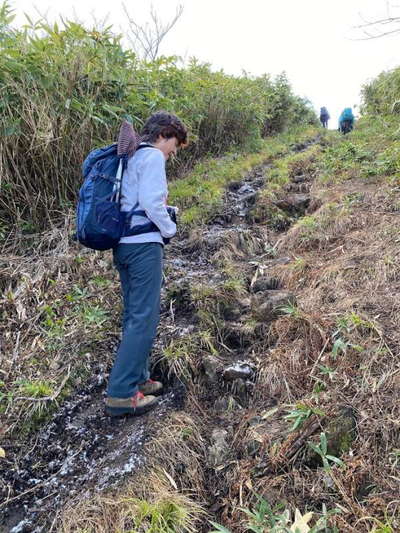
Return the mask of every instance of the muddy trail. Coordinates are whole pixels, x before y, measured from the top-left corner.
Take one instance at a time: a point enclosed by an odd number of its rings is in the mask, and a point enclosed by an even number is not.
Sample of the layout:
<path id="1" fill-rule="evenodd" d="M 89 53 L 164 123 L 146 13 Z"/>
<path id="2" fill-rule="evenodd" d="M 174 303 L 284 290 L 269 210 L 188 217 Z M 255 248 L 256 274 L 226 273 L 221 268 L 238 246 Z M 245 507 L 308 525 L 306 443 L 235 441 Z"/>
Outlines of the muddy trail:
<path id="1" fill-rule="evenodd" d="M 218 266 L 227 254 L 246 275 L 247 287 L 240 303 L 225 304 L 223 312 L 224 326 L 221 343 L 225 350 L 220 350 L 218 358 L 204 356 L 201 366 L 203 388 L 199 387 L 197 400 L 208 419 L 208 463 L 205 476 L 216 487 L 209 496 L 209 511 L 218 515 L 227 492 L 222 486 L 227 481 L 216 473 L 216 468 L 228 459 L 225 448 L 229 439 L 227 411 L 228 404 L 240 409 L 247 406 L 254 393 L 258 360 L 252 349 L 253 335 L 263 337 L 266 333 L 262 330 L 247 334 L 239 320 L 250 308 L 250 296 L 260 294 L 266 299 L 261 313 L 273 317 L 276 309 L 295 298 L 281 287 L 279 281 L 268 276 L 268 267 L 290 261 L 275 253 L 276 245 L 293 220 L 305 214 L 312 203 L 309 191 L 311 177 L 300 173 L 294 176 L 283 197 L 276 206 L 288 216 L 272 229 L 258 223 L 254 211 L 260 191 L 267 181 L 272 162 L 255 168 L 240 181 L 231 183 L 226 191 L 223 206 L 206 227 L 178 239 L 166 250 L 166 284 L 163 294 L 160 333 L 154 350 L 155 374 L 162 376 L 161 353 L 172 339 L 187 338 L 196 328 L 188 295 L 191 286 L 218 287 L 224 280 L 224 274 Z M 146 464 L 145 444 L 152 435 L 162 430 L 163 420 L 171 411 L 184 409 L 187 392 L 182 380 L 171 372 L 166 390 L 157 408 L 145 416 L 111 420 L 104 413 L 103 401 L 107 370 L 99 364 L 88 383 L 79 391 L 65 401 L 60 409 L 36 435 L 18 449 L 9 444 L 6 455 L 13 460 L 0 467 L 2 482 L 0 489 L 0 533 L 34 533 L 56 531 L 55 513 L 75 497 L 84 498 L 91 494 L 118 486 L 126 477 L 131 476 Z M 320 142 L 318 138 L 306 143 L 292 146 L 293 153 L 307 150 L 312 143 Z M 115 351 L 115 341 L 109 342 L 108 350 Z M 276 405 L 272 397 L 270 407 Z"/>

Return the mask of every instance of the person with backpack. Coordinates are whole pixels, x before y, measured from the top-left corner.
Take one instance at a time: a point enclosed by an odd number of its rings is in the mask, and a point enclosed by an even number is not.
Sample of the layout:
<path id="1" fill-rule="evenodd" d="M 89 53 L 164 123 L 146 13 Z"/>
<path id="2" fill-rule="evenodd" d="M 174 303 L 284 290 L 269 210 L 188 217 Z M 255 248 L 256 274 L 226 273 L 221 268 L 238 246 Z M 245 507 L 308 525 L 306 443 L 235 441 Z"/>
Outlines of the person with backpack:
<path id="1" fill-rule="evenodd" d="M 339 131 L 344 134 L 344 135 L 348 133 L 353 129 L 354 125 L 354 114 L 353 116 L 352 108 L 348 107 L 350 108 L 345 108 L 342 112 L 339 118 Z"/>
<path id="2" fill-rule="evenodd" d="M 321 107 L 320 110 L 320 121 L 323 127 L 326 128 L 328 127 L 328 121 L 330 118 L 330 116 L 326 107 Z"/>
<path id="3" fill-rule="evenodd" d="M 113 250 L 114 263 L 119 273 L 123 299 L 123 326 L 122 337 L 110 375 L 105 403 L 107 413 L 112 416 L 131 414 L 139 415 L 154 407 L 157 403 L 156 396 L 162 392 L 163 383 L 150 379 L 149 366 L 149 358 L 159 320 L 163 262 L 163 244 L 176 234 L 176 224 L 173 219 L 174 208 L 167 208 L 167 184 L 165 168 L 166 161 L 187 143 L 187 129 L 177 116 L 163 111 L 159 111 L 151 115 L 144 125 L 141 133 L 140 142 L 133 156 L 128 158 L 121 184 L 120 209 L 126 215 L 133 234 L 125 232 Z"/>

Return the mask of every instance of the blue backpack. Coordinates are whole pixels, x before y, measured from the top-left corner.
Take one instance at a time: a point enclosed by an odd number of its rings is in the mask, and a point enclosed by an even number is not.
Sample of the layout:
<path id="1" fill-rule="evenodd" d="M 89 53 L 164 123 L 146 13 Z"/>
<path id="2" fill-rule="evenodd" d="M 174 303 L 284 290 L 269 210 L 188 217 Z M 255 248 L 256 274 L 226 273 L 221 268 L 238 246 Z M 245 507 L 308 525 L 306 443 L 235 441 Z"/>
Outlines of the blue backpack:
<path id="1" fill-rule="evenodd" d="M 105 250 L 114 248 L 122 237 L 150 232 L 159 231 L 156 225 L 150 221 L 146 224 L 130 227 L 131 216 L 137 215 L 146 217 L 146 212 L 137 209 L 138 204 L 129 212 L 123 212 L 120 208 L 122 178 L 128 162 L 128 155 L 117 155 L 117 144 L 113 144 L 106 147 L 92 150 L 85 160 L 82 167 L 84 182 L 79 192 L 76 222 L 77 227 L 76 238 L 82 245 L 95 250 Z M 151 146 L 142 143 L 137 149 Z"/>
<path id="2" fill-rule="evenodd" d="M 345 108 L 342 112 L 341 116 L 340 117 L 340 121 L 352 121 L 354 120 L 354 116 L 351 108 Z"/>

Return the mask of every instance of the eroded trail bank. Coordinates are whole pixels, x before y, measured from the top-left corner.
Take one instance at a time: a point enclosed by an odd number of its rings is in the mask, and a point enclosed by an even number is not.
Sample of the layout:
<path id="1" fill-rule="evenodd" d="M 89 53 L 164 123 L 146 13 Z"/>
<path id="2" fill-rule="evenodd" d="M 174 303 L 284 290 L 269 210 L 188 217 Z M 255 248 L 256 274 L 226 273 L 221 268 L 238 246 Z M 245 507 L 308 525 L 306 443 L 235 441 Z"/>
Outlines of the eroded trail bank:
<path id="1" fill-rule="evenodd" d="M 395 473 L 398 426 L 394 415 L 398 373 L 398 336 L 396 325 L 397 241 L 392 237 L 397 225 L 398 189 L 386 175 L 361 176 L 369 149 L 361 133 L 345 140 L 335 136 L 311 136 L 293 143 L 277 157 L 268 159 L 237 179 L 225 180 L 222 202 L 207 210 L 206 224 L 190 227 L 166 251 L 166 276 L 160 332 L 153 358 L 155 374 L 169 377 L 169 389 L 158 409 L 142 418 L 121 420 L 112 425 L 103 415 L 102 393 L 109 354 L 102 367 L 95 360 L 114 350 L 117 337 L 115 310 L 102 308 L 91 294 L 102 291 L 104 300 L 116 305 L 116 286 L 109 259 L 84 258 L 77 266 L 73 259 L 66 269 L 68 275 L 79 272 L 79 283 L 69 289 L 67 301 L 41 311 L 40 323 L 53 343 L 68 324 L 75 324 L 73 349 L 87 364 L 79 377 L 85 386 L 63 401 L 61 410 L 49 415 L 49 422 L 19 449 L 5 439 L 6 458 L 2 464 L 5 531 L 83 531 L 210 532 L 210 519 L 223 524 L 234 532 L 245 532 L 257 519 L 245 515 L 241 508 L 257 509 L 259 496 L 269 504 L 261 525 L 268 531 L 273 521 L 287 528 L 295 523 L 294 509 L 314 514 L 307 520 L 319 531 L 368 531 L 390 519 L 394 528 L 396 524 L 398 482 Z M 83 332 L 87 338 L 95 321 L 109 327 L 106 337 L 92 335 L 90 345 L 80 343 Z M 58 350 L 54 372 L 68 375 Z M 62 274 L 47 286 L 56 295 L 63 278 Z M 102 276 L 93 277 L 93 266 L 104 260 Z M 189 213 L 199 213 L 195 198 Z M 82 295 L 85 286 L 96 290 Z"/>
<path id="2" fill-rule="evenodd" d="M 162 431 L 163 420 L 171 409 L 181 408 L 185 392 L 183 383 L 196 378 L 188 367 L 189 359 L 195 352 L 194 346 L 200 342 L 199 349 L 215 351 L 218 343 L 212 330 L 200 328 L 192 302 L 185 302 L 185 291 L 190 300 L 198 289 L 198 305 L 204 305 L 202 291 L 210 290 L 210 295 L 222 285 L 234 295 L 236 288 L 228 274 L 209 258 L 218 250 L 229 252 L 230 246 L 237 247 L 240 254 L 245 254 L 249 245 L 255 254 L 263 251 L 267 243 L 261 230 L 252 230 L 253 222 L 249 218 L 260 190 L 264 184 L 274 163 L 267 162 L 244 176 L 243 180 L 232 182 L 226 192 L 224 202 L 209 225 L 191 233 L 166 250 L 166 283 L 163 301 L 162 323 L 154 359 L 159 361 L 156 365 L 156 372 L 162 373 L 169 372 L 171 385 L 156 410 L 144 417 L 118 420 L 110 424 L 110 419 L 103 413 L 103 393 L 107 370 L 104 364 L 91 364 L 87 382 L 81 390 L 64 401 L 61 409 L 53 414 L 47 424 L 29 440 L 21 439 L 15 448 L 12 441 L 5 440 L 6 457 L 2 465 L 2 511 L 4 518 L 3 531 L 46 531 L 58 527 L 55 511 L 76 495 L 80 499 L 90 496 L 91 492 L 117 487 L 123 479 L 140 469 L 146 462 L 143 446 L 148 437 Z M 48 305 L 44 310 L 49 330 L 54 329 L 49 336 L 54 343 L 61 342 L 65 317 L 56 320 L 57 299 L 53 310 Z M 85 301 L 85 290 L 82 279 L 78 280 L 66 297 L 68 303 Z M 93 321 L 104 319 L 100 307 L 86 305 L 81 312 L 93 313 Z M 116 341 L 110 336 L 99 349 L 113 352 Z M 109 290 L 111 281 L 98 275 L 97 288 Z M 292 146 L 295 153 L 309 147 L 307 143 Z M 46 398 L 33 398 L 39 408 L 46 403 Z M 191 354 L 180 352 L 192 341 Z M 36 280 L 19 289 L 30 291 Z M 36 273 L 37 279 L 42 274 L 48 287 L 48 278 L 40 270 Z M 91 353 L 85 354 L 80 348 L 80 356 L 89 357 Z M 213 312 L 206 304 L 204 313 Z M 59 272 L 58 283 L 63 278 Z"/>

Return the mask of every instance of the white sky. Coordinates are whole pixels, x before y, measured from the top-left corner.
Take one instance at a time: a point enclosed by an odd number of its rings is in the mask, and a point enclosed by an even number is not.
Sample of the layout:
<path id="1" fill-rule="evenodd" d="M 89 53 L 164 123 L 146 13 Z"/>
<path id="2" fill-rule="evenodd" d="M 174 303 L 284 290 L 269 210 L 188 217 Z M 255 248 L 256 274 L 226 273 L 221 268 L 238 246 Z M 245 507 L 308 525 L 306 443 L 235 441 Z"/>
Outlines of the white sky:
<path id="1" fill-rule="evenodd" d="M 184 5 L 183 15 L 164 41 L 161 52 L 168 55 L 194 56 L 211 64 L 214 69 L 224 69 L 227 73 L 239 74 L 244 70 L 256 76 L 265 72 L 275 74 L 286 71 L 296 93 L 309 98 L 317 111 L 324 105 L 329 109 L 332 119 L 329 127 L 336 127 L 337 118 L 343 108 L 359 103 L 359 94 L 362 83 L 381 72 L 399 65 L 398 51 L 400 36 L 391 36 L 376 40 L 362 41 L 350 40 L 357 35 L 352 28 L 361 23 L 360 14 L 369 19 L 385 18 L 386 12 L 386 0 L 180 0 L 126 0 L 125 4 L 134 19 L 141 23 L 147 20 L 152 4 L 161 18 L 166 21 L 172 19 L 178 2 Z M 17 23 L 24 22 L 23 12 L 27 13 L 36 18 L 35 8 L 52 19 L 61 14 L 64 18 L 73 17 L 74 11 L 81 20 L 91 22 L 94 16 L 99 20 L 109 15 L 109 21 L 118 28 L 126 26 L 126 18 L 119 0 L 70 0 L 67 5 L 65 0 L 14 0 L 12 4 L 18 14 Z M 400 15 L 399 11 L 391 13 Z"/>

